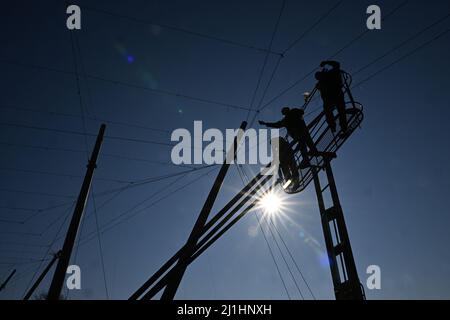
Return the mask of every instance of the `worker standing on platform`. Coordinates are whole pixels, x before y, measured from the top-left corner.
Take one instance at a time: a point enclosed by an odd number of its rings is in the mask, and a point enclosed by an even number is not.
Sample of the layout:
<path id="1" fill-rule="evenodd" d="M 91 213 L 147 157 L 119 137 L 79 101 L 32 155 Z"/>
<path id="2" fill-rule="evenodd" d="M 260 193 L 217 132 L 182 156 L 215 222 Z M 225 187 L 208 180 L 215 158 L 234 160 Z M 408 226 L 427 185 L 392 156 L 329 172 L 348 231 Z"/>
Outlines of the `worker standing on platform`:
<path id="1" fill-rule="evenodd" d="M 336 123 L 334 115 L 334 109 L 337 108 L 339 116 L 339 124 L 344 134 L 347 132 L 348 126 L 346 114 L 345 99 L 344 97 L 343 86 L 340 63 L 336 61 L 322 61 L 320 67 L 324 69 L 316 73 L 315 77 L 318 81 L 316 88 L 320 91 L 323 102 L 323 105 L 327 123 L 334 134 L 336 131 Z M 329 70 L 324 68 L 327 64 L 333 68 Z"/>
<path id="2" fill-rule="evenodd" d="M 272 153 L 273 155 L 277 154 L 279 159 L 279 172 L 279 176 L 284 178 L 285 181 L 291 180 L 294 184 L 299 182 L 299 171 L 295 160 L 295 156 L 293 151 L 290 145 L 284 138 L 280 137 L 276 137 L 271 140 Z"/>
<path id="3" fill-rule="evenodd" d="M 286 128 L 288 133 L 294 141 L 298 143 L 302 156 L 303 160 L 300 167 L 306 167 L 310 165 L 310 157 L 320 155 L 312 139 L 307 126 L 303 118 L 304 114 L 304 110 L 296 108 L 292 109 L 285 107 L 281 111 L 284 116 L 284 118 L 278 122 L 270 123 L 262 121 L 259 121 L 259 124 L 271 128 Z M 284 157 L 280 157 L 280 161 L 281 159 Z"/>

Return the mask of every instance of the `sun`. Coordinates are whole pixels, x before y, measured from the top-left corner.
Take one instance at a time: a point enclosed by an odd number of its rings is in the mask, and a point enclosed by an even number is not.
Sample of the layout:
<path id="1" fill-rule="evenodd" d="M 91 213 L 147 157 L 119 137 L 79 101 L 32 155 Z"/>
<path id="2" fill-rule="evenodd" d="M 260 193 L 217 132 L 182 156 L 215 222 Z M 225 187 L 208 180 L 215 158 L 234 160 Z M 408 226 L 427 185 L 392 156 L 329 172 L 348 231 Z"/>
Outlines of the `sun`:
<path id="1" fill-rule="evenodd" d="M 282 201 L 280 197 L 275 193 L 271 191 L 262 196 L 260 200 L 260 207 L 266 212 L 270 214 L 274 214 L 279 213 L 282 207 Z"/>

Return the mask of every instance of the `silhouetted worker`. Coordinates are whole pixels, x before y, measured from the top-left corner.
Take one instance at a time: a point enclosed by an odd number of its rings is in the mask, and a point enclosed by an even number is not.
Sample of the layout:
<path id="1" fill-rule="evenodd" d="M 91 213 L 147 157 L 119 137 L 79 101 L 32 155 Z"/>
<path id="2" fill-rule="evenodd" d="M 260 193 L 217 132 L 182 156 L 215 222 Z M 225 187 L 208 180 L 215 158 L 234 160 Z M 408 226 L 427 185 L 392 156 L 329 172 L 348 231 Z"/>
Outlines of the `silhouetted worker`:
<path id="1" fill-rule="evenodd" d="M 273 154 L 279 154 L 279 170 L 282 174 L 285 181 L 291 180 L 294 183 L 299 181 L 299 173 L 295 159 L 295 156 L 291 147 L 289 143 L 282 137 L 272 138 L 272 144 L 271 142 L 272 150 Z"/>
<path id="2" fill-rule="evenodd" d="M 323 61 L 320 65 L 323 69 L 327 64 L 333 68 L 330 70 L 325 69 L 315 74 L 315 77 L 318 81 L 316 88 L 320 91 L 323 102 L 323 105 L 327 123 L 333 132 L 336 132 L 336 123 L 333 112 L 336 107 L 338 111 L 340 127 L 345 134 L 348 127 L 346 112 L 344 93 L 342 89 L 343 85 L 341 71 L 339 62 L 335 61 Z"/>
<path id="3" fill-rule="evenodd" d="M 305 167 L 310 165 L 310 155 L 315 156 L 320 155 L 311 137 L 307 126 L 303 118 L 304 114 L 304 110 L 296 108 L 292 109 L 285 107 L 281 111 L 284 116 L 282 120 L 272 123 L 268 123 L 263 121 L 259 121 L 259 125 L 264 125 L 270 128 L 286 128 L 288 133 L 294 141 L 298 142 L 299 147 L 302 155 L 303 160 L 300 167 Z M 309 147 L 309 153 L 307 152 Z"/>

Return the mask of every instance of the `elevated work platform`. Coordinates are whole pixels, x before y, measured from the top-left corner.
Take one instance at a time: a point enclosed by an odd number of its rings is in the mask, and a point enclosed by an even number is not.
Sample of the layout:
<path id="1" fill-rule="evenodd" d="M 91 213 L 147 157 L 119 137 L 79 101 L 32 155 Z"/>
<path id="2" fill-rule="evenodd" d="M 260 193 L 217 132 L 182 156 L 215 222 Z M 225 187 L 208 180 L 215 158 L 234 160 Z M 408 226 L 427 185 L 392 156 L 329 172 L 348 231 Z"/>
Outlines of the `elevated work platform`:
<path id="1" fill-rule="evenodd" d="M 337 125 L 336 132 L 333 133 L 326 122 L 325 115 L 323 111 L 312 121 L 308 125 L 311 136 L 317 148 L 320 152 L 332 153 L 336 153 L 340 148 L 361 124 L 364 117 L 362 104 L 354 101 L 351 93 L 349 87 L 351 79 L 347 73 L 343 72 L 344 91 L 346 99 L 346 114 L 348 127 L 346 135 L 341 129 L 337 115 L 335 116 Z M 290 177 L 280 176 L 285 192 L 289 194 L 299 193 L 305 189 L 313 179 L 313 174 L 311 166 L 302 169 L 301 165 L 303 158 L 298 147 L 298 143 L 294 142 L 288 137 L 285 137 L 294 152 L 295 162 L 297 166 L 300 180 L 296 183 L 289 183 Z M 325 164 L 322 156 L 310 158 L 311 165 L 321 167 Z M 305 104 L 307 105 L 311 99 Z"/>

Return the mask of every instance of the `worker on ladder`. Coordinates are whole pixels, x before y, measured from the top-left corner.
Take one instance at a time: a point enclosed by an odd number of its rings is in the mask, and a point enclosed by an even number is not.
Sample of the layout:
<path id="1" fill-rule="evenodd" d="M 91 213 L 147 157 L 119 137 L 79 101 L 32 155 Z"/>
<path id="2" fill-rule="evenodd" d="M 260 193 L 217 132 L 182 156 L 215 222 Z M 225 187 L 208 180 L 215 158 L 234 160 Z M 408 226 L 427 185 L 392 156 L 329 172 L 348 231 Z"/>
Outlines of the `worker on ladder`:
<path id="1" fill-rule="evenodd" d="M 345 100 L 343 88 L 342 76 L 339 62 L 335 61 L 324 61 L 319 65 L 323 69 L 315 74 L 315 77 L 318 81 L 316 88 L 320 91 L 323 102 L 323 106 L 325 114 L 326 120 L 332 132 L 336 133 L 336 122 L 333 111 L 337 108 L 339 117 L 339 123 L 343 134 L 347 133 L 348 126 L 346 114 Z M 332 67 L 331 69 L 325 69 L 326 64 Z"/>
<path id="2" fill-rule="evenodd" d="M 283 119 L 277 122 L 271 123 L 260 121 L 259 120 L 259 124 L 271 128 L 286 128 L 289 135 L 294 141 L 294 143 L 298 143 L 298 147 L 300 150 L 303 159 L 300 165 L 301 169 L 310 166 L 310 157 L 318 156 L 319 153 L 312 139 L 307 126 L 304 120 L 304 110 L 296 108 L 292 109 L 285 107 L 280 112 L 284 115 Z M 280 162 L 286 157 L 280 156 Z M 282 166 L 286 164 L 280 164 Z"/>

